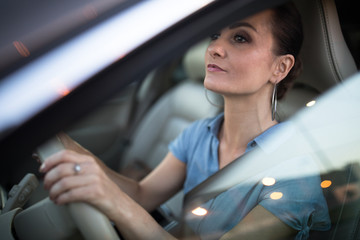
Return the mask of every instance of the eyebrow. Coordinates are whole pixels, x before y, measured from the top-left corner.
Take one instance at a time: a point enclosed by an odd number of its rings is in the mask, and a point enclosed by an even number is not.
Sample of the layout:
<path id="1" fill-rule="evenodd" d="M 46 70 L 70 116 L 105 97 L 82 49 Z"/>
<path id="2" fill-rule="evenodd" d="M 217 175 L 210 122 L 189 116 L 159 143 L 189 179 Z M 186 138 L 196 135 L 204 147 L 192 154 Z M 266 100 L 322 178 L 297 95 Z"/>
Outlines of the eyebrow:
<path id="1" fill-rule="evenodd" d="M 250 24 L 246 22 L 238 22 L 231 24 L 229 27 L 229 29 L 232 29 L 240 27 L 248 27 L 252 29 L 256 32 L 257 32 L 256 28 Z"/>

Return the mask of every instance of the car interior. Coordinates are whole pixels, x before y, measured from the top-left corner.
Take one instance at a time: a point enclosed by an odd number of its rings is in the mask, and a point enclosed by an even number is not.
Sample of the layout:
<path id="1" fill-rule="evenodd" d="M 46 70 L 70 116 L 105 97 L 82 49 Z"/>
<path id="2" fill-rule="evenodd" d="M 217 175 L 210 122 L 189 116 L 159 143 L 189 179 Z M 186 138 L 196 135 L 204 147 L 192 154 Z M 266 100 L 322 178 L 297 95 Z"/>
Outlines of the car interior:
<path id="1" fill-rule="evenodd" d="M 317 99 L 320 95 L 328 91 L 333 87 L 344 82 L 350 77 L 359 72 L 355 61 L 343 37 L 335 2 L 331 1 L 294 1 L 302 15 L 304 27 L 304 41 L 301 56 L 303 63 L 303 72 L 297 79 L 292 89 L 287 93 L 286 97 L 279 102 L 277 114 L 277 119 L 284 121 L 295 115 L 301 110 L 302 114 L 305 110 L 307 103 Z M 329 207 L 330 217 L 332 221 L 332 227 L 328 232 L 312 231 L 309 239 L 358 239 L 359 200 L 350 203 L 338 202 L 334 200 L 334 193 L 332 192 L 336 186 L 331 189 L 324 188 L 324 193 Z M 234 163 L 226 167 L 212 176 L 190 192 L 185 196 L 184 207 L 189 212 L 208 200 L 215 197 L 221 193 L 245 180 L 247 176 L 241 176 L 241 168 L 244 165 L 236 165 L 236 160 Z M 345 184 L 346 180 L 351 178 L 351 182 L 357 182 L 356 177 L 359 173 L 357 164 L 356 166 L 348 165 L 343 169 L 322 174 L 322 179 L 331 179 L 341 185 Z M 349 196 L 355 194 L 348 190 Z"/>
<path id="2" fill-rule="evenodd" d="M 129 177 L 139 180 L 156 167 L 168 151 L 167 145 L 184 129 L 195 120 L 214 116 L 222 111 L 222 97 L 204 89 L 202 82 L 205 76 L 204 57 L 208 41 L 204 39 L 189 49 L 181 59 L 175 59 L 167 64 L 160 66 L 148 74 L 145 79 L 140 79 L 129 86 L 89 116 L 66 129 L 66 133 L 105 162 L 110 167 Z M 359 35 L 352 26 L 340 24 L 345 12 L 337 8 L 346 4 L 333 0 L 294 0 L 302 16 L 305 36 L 301 54 L 303 65 L 303 72 L 285 98 L 279 102 L 276 117 L 279 121 L 284 121 L 306 110 L 306 105 L 359 71 L 359 56 L 353 51 L 359 48 Z M 236 165 L 229 165 L 207 180 L 185 196 L 180 192 L 160 207 L 152 214 L 166 230 L 173 231 L 180 226 L 186 210 L 192 208 L 195 203 L 204 202 L 244 180 L 232 174 Z M 353 239 L 357 236 L 360 216 L 359 200 L 348 205 L 337 203 L 327 198 L 332 222 L 332 227 L 327 233 L 312 231 L 309 239 Z M 325 179 L 330 177 L 339 179 L 348 178 L 350 173 L 360 174 L 360 170 L 355 167 L 321 175 Z M 48 194 L 42 189 L 41 182 L 26 206 L 29 207 L 43 199 Z M 66 219 L 63 210 L 53 212 L 55 219 Z M 80 236 L 71 226 L 62 230 L 74 233 L 72 240 Z M 324 189 L 325 196 L 333 196 L 329 189 Z M 23 217 L 21 221 L 30 221 L 29 217 Z M 59 220 L 58 225 L 65 225 L 64 220 Z"/>
<path id="3" fill-rule="evenodd" d="M 216 115 L 221 111 L 221 97 L 213 93 L 206 93 L 202 85 L 202 81 L 205 75 L 204 68 L 204 56 L 208 42 L 204 40 L 188 50 L 181 62 L 183 79 L 155 101 L 140 120 L 136 124 L 136 128 L 131 135 L 131 139 L 126 139 L 128 145 L 121 155 L 121 160 L 118 166 L 120 172 L 126 173 L 131 177 L 139 179 L 157 166 L 167 152 L 167 144 L 193 121 L 199 119 Z M 277 119 L 284 121 L 295 114 L 320 95 L 346 79 L 358 71 L 355 61 L 343 36 L 335 3 L 331 1 L 296 1 L 297 6 L 302 15 L 304 27 L 304 42 L 301 54 L 301 58 L 303 62 L 303 72 L 291 90 L 283 100 L 278 103 Z M 170 219 L 180 220 L 183 196 L 181 192 L 158 209 L 167 224 Z M 158 76 L 163 69 L 158 69 L 158 74 L 151 73 L 142 85 L 143 89 L 150 85 L 160 80 Z M 141 96 L 142 88 L 138 93 L 139 102 L 146 101 L 146 97 Z M 179 70 L 178 68 L 173 68 L 173 71 Z M 73 136 L 77 140 L 75 132 Z M 166 70 L 170 69 L 166 65 Z M 169 77 L 168 73 L 164 74 Z"/>

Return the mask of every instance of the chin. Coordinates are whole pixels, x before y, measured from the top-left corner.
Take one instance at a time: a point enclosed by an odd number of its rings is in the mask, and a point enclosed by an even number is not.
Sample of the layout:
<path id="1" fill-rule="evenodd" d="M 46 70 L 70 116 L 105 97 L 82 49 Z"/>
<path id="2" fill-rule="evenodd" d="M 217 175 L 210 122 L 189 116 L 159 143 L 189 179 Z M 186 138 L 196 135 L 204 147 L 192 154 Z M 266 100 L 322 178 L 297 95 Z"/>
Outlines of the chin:
<path id="1" fill-rule="evenodd" d="M 205 76 L 204 81 L 204 87 L 208 89 L 209 90 L 213 90 L 213 88 L 216 88 L 220 81 L 217 79 L 212 78 L 214 77 Z"/>
<path id="2" fill-rule="evenodd" d="M 217 80 L 216 81 L 213 79 L 205 77 L 204 82 L 204 86 L 207 90 L 220 94 L 224 94 L 222 93 L 227 92 L 223 85 L 221 81 Z"/>

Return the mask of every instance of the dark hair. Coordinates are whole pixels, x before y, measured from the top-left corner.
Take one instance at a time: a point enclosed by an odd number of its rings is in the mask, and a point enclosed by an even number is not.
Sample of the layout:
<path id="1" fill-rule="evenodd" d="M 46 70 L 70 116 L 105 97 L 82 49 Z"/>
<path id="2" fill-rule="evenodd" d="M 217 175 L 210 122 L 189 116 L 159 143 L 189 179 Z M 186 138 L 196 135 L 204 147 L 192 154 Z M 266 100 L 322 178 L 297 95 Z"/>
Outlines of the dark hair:
<path id="1" fill-rule="evenodd" d="M 295 59 L 295 63 L 293 67 L 285 78 L 278 84 L 277 93 L 277 99 L 282 99 L 289 88 L 291 88 L 293 84 L 295 78 L 299 76 L 302 70 L 302 63 L 299 57 L 299 53 L 302 45 L 303 39 L 303 33 L 302 22 L 301 17 L 294 3 L 292 2 L 288 2 L 272 9 L 273 11 L 271 22 L 271 26 L 273 35 L 275 40 L 275 46 L 273 50 L 275 55 L 279 56 L 289 54 L 293 55 Z"/>

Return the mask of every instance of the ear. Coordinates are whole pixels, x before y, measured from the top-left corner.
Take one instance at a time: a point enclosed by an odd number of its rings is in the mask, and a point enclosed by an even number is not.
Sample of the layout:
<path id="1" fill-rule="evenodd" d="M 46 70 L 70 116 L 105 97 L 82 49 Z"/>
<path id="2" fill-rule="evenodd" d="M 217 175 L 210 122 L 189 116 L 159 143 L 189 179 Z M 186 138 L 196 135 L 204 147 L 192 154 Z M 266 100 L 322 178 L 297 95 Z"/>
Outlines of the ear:
<path id="1" fill-rule="evenodd" d="M 295 63 L 295 59 L 293 55 L 289 54 L 285 55 L 283 55 L 278 57 L 277 61 L 274 63 L 276 64 L 275 67 L 273 74 L 270 80 L 273 84 L 276 84 L 283 80 L 288 74 L 294 65 Z"/>

